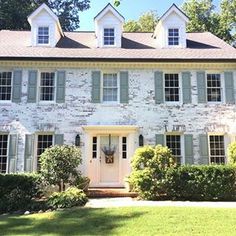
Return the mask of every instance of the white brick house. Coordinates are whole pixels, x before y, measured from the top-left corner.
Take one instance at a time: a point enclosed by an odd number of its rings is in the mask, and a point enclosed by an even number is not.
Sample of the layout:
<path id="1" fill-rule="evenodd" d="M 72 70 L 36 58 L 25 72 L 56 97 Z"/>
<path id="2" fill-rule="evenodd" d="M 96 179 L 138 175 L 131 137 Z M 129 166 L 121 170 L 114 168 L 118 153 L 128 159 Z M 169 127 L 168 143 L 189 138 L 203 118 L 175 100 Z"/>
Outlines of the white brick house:
<path id="1" fill-rule="evenodd" d="M 130 161 L 136 148 L 143 143 L 151 145 L 162 144 L 170 147 L 180 164 L 196 164 L 227 163 L 226 145 L 235 140 L 236 134 L 236 50 L 210 33 L 186 33 L 187 17 L 174 5 L 163 15 L 153 33 L 122 33 L 124 18 L 109 3 L 95 18 L 95 32 L 62 32 L 58 19 L 48 7 L 44 4 L 29 16 L 31 32 L 0 30 L 0 173 L 13 172 L 36 171 L 40 154 L 46 147 L 56 144 L 75 144 L 80 145 L 83 157 L 82 172 L 91 178 L 91 186 L 123 186 L 125 176 L 131 172 Z M 106 158 L 102 150 L 110 144 L 114 150 L 114 158 Z"/>

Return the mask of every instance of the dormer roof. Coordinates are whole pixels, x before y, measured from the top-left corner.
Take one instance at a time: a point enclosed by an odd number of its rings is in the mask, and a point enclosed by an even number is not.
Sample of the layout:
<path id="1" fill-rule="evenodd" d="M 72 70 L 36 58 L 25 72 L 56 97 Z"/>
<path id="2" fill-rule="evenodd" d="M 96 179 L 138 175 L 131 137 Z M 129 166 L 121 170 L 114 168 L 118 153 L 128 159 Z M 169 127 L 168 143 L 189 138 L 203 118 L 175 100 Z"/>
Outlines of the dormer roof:
<path id="1" fill-rule="evenodd" d="M 125 18 L 112 6 L 109 2 L 94 18 L 95 21 L 98 21 L 105 15 L 110 11 L 112 14 L 122 22 L 126 21 L 125 20 Z"/>
<path id="2" fill-rule="evenodd" d="M 175 5 L 177 4 L 172 4 L 172 6 L 160 17 L 159 21 L 164 21 L 170 14 L 174 12 L 175 13 L 178 15 L 187 23 L 189 20 L 188 16 L 179 8 Z"/>
<path id="3" fill-rule="evenodd" d="M 64 34 L 61 27 L 59 20 L 55 13 L 44 3 L 42 4 L 33 12 L 28 16 L 28 21 L 32 26 L 32 22 L 34 18 L 44 10 L 45 11 L 54 19 L 56 23 L 61 34 L 61 35 L 65 35 Z"/>

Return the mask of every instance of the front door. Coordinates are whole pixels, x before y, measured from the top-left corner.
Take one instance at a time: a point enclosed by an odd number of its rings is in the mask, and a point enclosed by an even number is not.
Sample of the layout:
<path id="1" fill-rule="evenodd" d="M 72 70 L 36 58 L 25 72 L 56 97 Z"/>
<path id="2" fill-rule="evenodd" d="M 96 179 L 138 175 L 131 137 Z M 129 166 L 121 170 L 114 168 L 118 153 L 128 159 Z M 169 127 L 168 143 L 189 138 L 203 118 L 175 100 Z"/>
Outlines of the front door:
<path id="1" fill-rule="evenodd" d="M 110 184 L 118 184 L 119 182 L 119 136 L 111 136 L 110 139 L 110 143 L 112 148 L 114 148 L 114 155 L 112 156 L 106 156 L 103 151 L 103 150 L 108 148 L 109 146 L 109 136 L 100 136 L 100 184 L 105 184 L 103 185 Z"/>

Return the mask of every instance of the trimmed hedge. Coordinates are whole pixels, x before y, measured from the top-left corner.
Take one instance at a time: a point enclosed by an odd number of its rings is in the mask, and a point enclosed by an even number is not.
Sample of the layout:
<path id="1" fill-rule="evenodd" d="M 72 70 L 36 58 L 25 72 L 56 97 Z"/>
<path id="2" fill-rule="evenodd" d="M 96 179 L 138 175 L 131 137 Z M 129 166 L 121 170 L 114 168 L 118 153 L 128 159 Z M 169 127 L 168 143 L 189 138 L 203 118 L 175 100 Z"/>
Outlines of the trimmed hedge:
<path id="1" fill-rule="evenodd" d="M 27 209 L 32 203 L 32 198 L 37 197 L 40 193 L 39 189 L 39 185 L 40 179 L 39 175 L 33 174 L 0 174 L 0 213 L 17 211 L 20 210 L 29 210 Z"/>
<path id="2" fill-rule="evenodd" d="M 167 193 L 168 198 L 174 199 L 189 200 L 236 200 L 236 168 L 232 166 L 222 165 L 209 165 L 207 166 L 181 166 L 177 168 L 172 168 L 168 169 L 166 174 L 165 181 L 166 195 Z"/>

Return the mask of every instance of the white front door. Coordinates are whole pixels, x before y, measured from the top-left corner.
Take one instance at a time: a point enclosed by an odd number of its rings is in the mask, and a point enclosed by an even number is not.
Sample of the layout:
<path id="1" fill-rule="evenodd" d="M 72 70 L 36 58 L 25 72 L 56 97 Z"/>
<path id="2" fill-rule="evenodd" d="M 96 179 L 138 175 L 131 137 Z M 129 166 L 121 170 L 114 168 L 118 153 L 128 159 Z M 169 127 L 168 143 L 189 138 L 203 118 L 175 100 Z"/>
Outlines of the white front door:
<path id="1" fill-rule="evenodd" d="M 111 146 L 114 147 L 115 152 L 113 156 L 108 157 L 104 154 L 103 150 L 107 147 L 109 146 L 109 136 L 100 136 L 100 184 L 103 185 L 114 185 L 119 184 L 119 165 L 120 161 L 119 150 L 119 136 L 111 136 L 110 138 Z"/>

